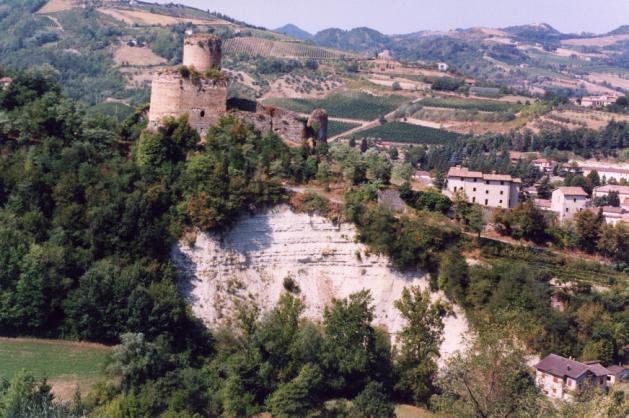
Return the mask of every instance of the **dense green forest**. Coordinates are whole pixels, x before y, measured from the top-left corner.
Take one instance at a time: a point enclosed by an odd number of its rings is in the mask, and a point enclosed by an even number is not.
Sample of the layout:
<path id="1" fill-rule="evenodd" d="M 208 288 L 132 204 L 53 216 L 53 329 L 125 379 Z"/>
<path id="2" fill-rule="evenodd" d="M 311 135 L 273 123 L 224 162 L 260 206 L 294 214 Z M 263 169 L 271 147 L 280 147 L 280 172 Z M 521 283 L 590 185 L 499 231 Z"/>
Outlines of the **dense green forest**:
<path id="1" fill-rule="evenodd" d="M 261 135 L 235 118 L 227 117 L 214 125 L 203 143 L 184 118 L 167 120 L 157 133 L 146 131 L 143 108 L 122 121 L 86 111 L 74 101 L 64 97 L 54 73 L 33 70 L 14 74 L 14 82 L 0 94 L 0 335 L 75 339 L 116 344 L 103 381 L 87 396 L 78 396 L 70 405 L 53 405 L 49 386 L 24 373 L 0 385 L 0 414 L 11 416 L 38 416 L 36 411 L 55 411 L 56 416 L 248 416 L 269 410 L 274 416 L 392 416 L 396 401 L 423 405 L 448 414 L 464 416 L 475 406 L 460 387 L 460 372 L 467 371 L 480 381 L 492 370 L 472 349 L 455 358 L 444 376 L 437 368 L 444 316 L 450 314 L 448 302 L 431 303 L 429 293 L 408 288 L 395 305 L 408 322 L 394 351 L 388 333 L 371 325 L 375 308 L 367 291 L 333 302 L 319 324 L 304 319 L 302 302 L 288 290 L 268 315 L 251 305 L 242 305 L 232 328 L 208 330 L 200 323 L 177 291 L 178 275 L 169 258 L 170 246 L 190 227 L 219 231 L 229 227 L 240 215 L 284 201 L 288 197 L 280 182 L 331 181 L 334 177 L 347 178 L 353 186 L 346 196 L 344 219 L 356 224 L 360 239 L 375 251 L 389 256 L 397 269 L 431 271 L 434 288 L 440 288 L 466 309 L 477 329 L 523 314 L 536 329 L 515 329 L 516 336 L 536 351 L 618 360 L 626 343 L 626 314 L 623 293 L 590 293 L 587 289 L 571 296 L 571 308 L 566 314 L 550 311 L 545 278 L 521 263 L 505 260 L 494 266 L 467 267 L 460 251 L 473 243 L 462 236 L 461 227 L 443 215 L 445 202 L 416 206 L 428 210 L 411 216 L 397 217 L 375 204 L 375 192 L 390 180 L 390 162 L 375 150 L 360 151 L 349 146 L 288 148 L 275 134 Z M 498 401 L 489 403 L 485 416 L 521 415 L 509 405 L 548 410 L 550 415 L 571 416 L 551 407 L 534 387 L 518 347 L 505 345 L 508 327 L 494 326 L 492 332 L 482 333 L 482 341 L 499 360 L 512 365 L 499 377 L 510 383 Z"/>

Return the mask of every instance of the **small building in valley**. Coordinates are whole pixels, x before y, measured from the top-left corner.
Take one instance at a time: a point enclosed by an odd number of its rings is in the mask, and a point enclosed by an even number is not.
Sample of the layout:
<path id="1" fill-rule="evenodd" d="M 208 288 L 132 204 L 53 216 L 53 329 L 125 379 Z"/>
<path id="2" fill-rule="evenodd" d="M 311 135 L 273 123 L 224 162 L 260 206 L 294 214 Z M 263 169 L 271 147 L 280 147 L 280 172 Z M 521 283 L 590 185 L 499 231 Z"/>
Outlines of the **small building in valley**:
<path id="1" fill-rule="evenodd" d="M 570 219 L 574 216 L 574 214 L 584 209 L 589 203 L 588 194 L 580 187 L 561 187 L 552 192 L 551 207 L 551 211 L 557 213 L 560 222 Z"/>
<path id="2" fill-rule="evenodd" d="M 13 81 L 13 79 L 9 77 L 4 77 L 0 78 L 0 90 L 3 90 L 9 86 Z"/>
<path id="3" fill-rule="evenodd" d="M 572 400 L 576 392 L 587 385 L 591 385 L 604 391 L 607 391 L 607 383 L 610 372 L 598 362 L 583 363 L 554 354 L 550 354 L 536 365 L 535 382 L 545 395 L 549 397 L 564 400 Z"/>
<path id="4" fill-rule="evenodd" d="M 477 203 L 486 207 L 501 208 L 507 209 L 515 207 L 519 199 L 521 180 L 506 174 L 486 173 L 471 171 L 460 166 L 450 167 L 447 177 L 447 183 L 445 191 L 447 195 L 452 196 L 459 191 L 463 191 L 470 203 Z"/>
<path id="5" fill-rule="evenodd" d="M 443 62 L 439 62 L 437 65 L 438 70 L 444 72 L 448 71 L 449 67 L 449 65 L 447 63 Z"/>
<path id="6" fill-rule="evenodd" d="M 551 160 L 544 158 L 539 158 L 534 160 L 533 159 L 532 163 L 540 172 L 549 173 L 553 172 L 554 168 L 558 165 L 558 161 Z"/>

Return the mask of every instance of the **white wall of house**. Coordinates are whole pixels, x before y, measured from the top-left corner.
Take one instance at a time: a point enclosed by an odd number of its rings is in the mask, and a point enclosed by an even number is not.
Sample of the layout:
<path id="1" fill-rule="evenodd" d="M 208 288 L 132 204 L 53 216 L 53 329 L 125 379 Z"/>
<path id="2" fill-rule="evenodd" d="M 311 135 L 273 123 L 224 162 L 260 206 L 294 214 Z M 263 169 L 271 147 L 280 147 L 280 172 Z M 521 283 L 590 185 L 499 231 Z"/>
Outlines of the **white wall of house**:
<path id="1" fill-rule="evenodd" d="M 588 200 L 586 196 L 566 196 L 559 188 L 553 192 L 551 202 L 551 211 L 557 213 L 560 222 L 570 219 L 579 211 L 586 207 Z"/>
<path id="2" fill-rule="evenodd" d="M 488 180 L 484 180 L 481 178 L 472 178 L 448 177 L 447 190 L 451 196 L 458 191 L 463 189 L 467 198 L 470 203 L 476 203 L 484 206 L 496 208 L 512 208 L 518 203 L 519 189 L 519 184 L 508 181 Z"/>

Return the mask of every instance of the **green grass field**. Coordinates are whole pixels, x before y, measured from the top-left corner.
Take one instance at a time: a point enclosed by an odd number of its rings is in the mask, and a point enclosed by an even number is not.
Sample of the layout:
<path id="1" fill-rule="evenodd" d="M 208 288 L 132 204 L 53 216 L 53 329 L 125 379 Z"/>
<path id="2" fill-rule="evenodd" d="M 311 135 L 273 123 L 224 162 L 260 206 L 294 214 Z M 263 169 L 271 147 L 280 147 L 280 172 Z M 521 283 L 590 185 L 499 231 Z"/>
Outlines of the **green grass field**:
<path id="1" fill-rule="evenodd" d="M 416 144 L 440 144 L 459 139 L 462 135 L 438 129 L 399 122 L 392 122 L 362 131 L 355 133 L 352 137 L 357 138 L 372 137 L 379 138 L 385 141 Z"/>
<path id="2" fill-rule="evenodd" d="M 0 337 L 0 378 L 10 379 L 18 372 L 23 369 L 31 373 L 38 378 L 46 377 L 51 380 L 67 378 L 74 381 L 89 380 L 96 380 L 102 374 L 105 361 L 110 350 L 108 347 L 95 344 L 85 344 L 62 341 L 31 339 L 17 339 Z"/>
<path id="3" fill-rule="evenodd" d="M 363 93 L 348 93 L 346 94 L 333 94 L 323 99 L 268 99 L 265 103 L 303 113 L 309 113 L 318 108 L 322 108 L 326 109 L 331 117 L 335 117 L 360 120 L 372 120 L 391 112 L 409 99 L 397 95 L 387 96 L 374 96 Z"/>
<path id="4" fill-rule="evenodd" d="M 360 125 L 354 124 L 344 122 L 332 121 L 328 121 L 328 137 L 332 137 L 341 134 L 350 130 Z"/>
<path id="5" fill-rule="evenodd" d="M 423 106 L 458 109 L 465 110 L 472 110 L 492 112 L 507 112 L 507 111 L 516 113 L 522 109 L 523 105 L 515 103 L 502 102 L 485 100 L 454 98 L 427 98 L 420 101 L 419 104 Z"/>

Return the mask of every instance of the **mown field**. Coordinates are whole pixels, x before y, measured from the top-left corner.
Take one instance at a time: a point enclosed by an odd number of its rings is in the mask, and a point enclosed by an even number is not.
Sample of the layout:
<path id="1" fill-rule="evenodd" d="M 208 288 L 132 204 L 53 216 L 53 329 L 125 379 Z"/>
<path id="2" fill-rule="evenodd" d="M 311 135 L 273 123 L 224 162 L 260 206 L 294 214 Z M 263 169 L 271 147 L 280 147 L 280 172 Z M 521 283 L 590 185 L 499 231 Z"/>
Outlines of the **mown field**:
<path id="1" fill-rule="evenodd" d="M 379 138 L 385 141 L 402 143 L 421 144 L 441 144 L 450 141 L 455 141 L 462 136 L 459 134 L 438 129 L 398 122 L 392 122 L 362 131 L 355 133 L 352 137 L 357 138 L 372 137 Z"/>
<path id="2" fill-rule="evenodd" d="M 106 357 L 110 351 L 108 347 L 95 344 L 86 344 L 63 341 L 32 339 L 17 339 L 0 337 L 0 378 L 9 379 L 22 369 L 32 372 L 35 376 L 53 378 L 69 375 L 73 375 L 82 378 L 98 378 L 101 374 Z"/>
<path id="3" fill-rule="evenodd" d="M 352 93 L 350 94 L 333 94 L 323 99 L 268 99 L 266 103 L 298 112 L 309 113 L 318 108 L 322 108 L 326 109 L 331 117 L 335 117 L 359 120 L 372 120 L 389 113 L 408 100 L 404 97 L 395 95 L 389 96 L 374 96 L 363 93 Z"/>
<path id="4" fill-rule="evenodd" d="M 328 137 L 332 137 L 341 134 L 359 126 L 358 124 L 353 124 L 344 122 L 332 121 L 328 121 Z"/>
<path id="5" fill-rule="evenodd" d="M 426 98 L 417 103 L 423 106 L 445 108 L 482 111 L 491 112 L 512 112 L 516 113 L 522 109 L 523 105 L 515 103 L 501 102 L 495 101 L 471 99 L 453 98 Z"/>

